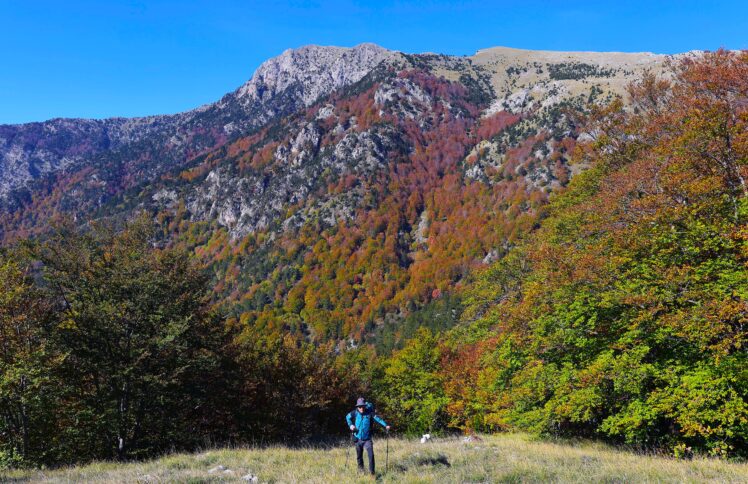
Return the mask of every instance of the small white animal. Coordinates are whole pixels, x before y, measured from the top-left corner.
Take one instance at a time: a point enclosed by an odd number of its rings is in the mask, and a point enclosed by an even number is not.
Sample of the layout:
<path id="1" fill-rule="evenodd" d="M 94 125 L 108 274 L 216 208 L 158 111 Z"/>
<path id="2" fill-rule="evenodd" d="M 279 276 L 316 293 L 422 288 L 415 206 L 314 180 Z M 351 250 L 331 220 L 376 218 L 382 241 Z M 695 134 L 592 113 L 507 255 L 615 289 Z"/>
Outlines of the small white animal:
<path id="1" fill-rule="evenodd" d="M 422 438 L 420 440 L 421 444 L 426 443 L 431 440 L 431 435 L 429 434 L 423 434 Z"/>

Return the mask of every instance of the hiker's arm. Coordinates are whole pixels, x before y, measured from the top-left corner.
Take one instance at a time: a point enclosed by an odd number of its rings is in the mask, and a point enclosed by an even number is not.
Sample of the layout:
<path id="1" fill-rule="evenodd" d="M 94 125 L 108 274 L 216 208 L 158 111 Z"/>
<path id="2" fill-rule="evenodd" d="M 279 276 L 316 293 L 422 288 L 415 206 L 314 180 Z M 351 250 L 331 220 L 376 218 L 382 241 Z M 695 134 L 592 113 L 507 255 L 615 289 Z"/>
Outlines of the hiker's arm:
<path id="1" fill-rule="evenodd" d="M 351 413 L 350 412 L 346 414 L 346 421 L 349 427 L 350 428 L 354 426 L 354 424 L 351 417 Z"/>
<path id="2" fill-rule="evenodd" d="M 390 426 L 382 419 L 382 418 L 377 415 L 374 415 L 374 420 L 381 425 L 381 426 L 386 428 Z"/>

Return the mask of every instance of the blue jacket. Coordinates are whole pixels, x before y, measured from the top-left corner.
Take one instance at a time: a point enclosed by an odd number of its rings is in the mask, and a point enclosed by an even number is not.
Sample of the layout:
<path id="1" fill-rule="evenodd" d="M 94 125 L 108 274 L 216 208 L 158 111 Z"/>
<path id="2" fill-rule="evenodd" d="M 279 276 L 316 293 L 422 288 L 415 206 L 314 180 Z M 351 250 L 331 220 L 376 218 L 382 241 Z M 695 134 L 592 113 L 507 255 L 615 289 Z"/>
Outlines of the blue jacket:
<path id="1" fill-rule="evenodd" d="M 371 439 L 371 425 L 372 418 L 383 427 L 387 427 L 387 423 L 380 417 L 375 414 L 374 406 L 370 403 L 367 403 L 363 413 L 361 413 L 356 409 L 350 412 L 346 416 L 346 421 L 349 427 L 353 424 L 356 428 L 354 435 L 357 439 L 363 441 Z"/>

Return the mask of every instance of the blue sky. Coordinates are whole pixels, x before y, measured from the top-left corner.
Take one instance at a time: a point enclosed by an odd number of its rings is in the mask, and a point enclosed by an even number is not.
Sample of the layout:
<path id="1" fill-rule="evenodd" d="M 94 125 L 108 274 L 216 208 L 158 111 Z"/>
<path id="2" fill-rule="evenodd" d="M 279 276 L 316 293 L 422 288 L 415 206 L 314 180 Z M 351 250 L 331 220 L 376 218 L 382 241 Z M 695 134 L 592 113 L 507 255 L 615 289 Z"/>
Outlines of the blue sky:
<path id="1" fill-rule="evenodd" d="M 0 0 L 0 123 L 16 123 L 59 117 L 89 117 L 128 116 L 177 112 L 211 102 L 242 84 L 262 61 L 287 49 L 311 43 L 348 46 L 372 41 L 388 48 L 409 52 L 437 52 L 461 55 L 486 47 L 500 45 L 527 49 L 678 52 L 695 49 L 748 48 L 748 2 L 744 1 L 572 1 L 472 1 L 452 2 L 430 1 L 308 1 L 260 2 L 231 0 L 73 1 Z"/>

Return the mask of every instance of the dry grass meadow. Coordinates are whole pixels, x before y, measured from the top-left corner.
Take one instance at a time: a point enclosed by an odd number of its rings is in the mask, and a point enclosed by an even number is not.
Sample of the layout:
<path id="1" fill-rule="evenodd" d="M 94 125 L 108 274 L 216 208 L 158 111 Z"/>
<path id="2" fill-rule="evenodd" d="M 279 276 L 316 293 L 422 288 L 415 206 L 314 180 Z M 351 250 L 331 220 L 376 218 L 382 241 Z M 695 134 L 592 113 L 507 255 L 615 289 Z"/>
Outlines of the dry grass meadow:
<path id="1" fill-rule="evenodd" d="M 701 458 L 678 460 L 662 456 L 636 454 L 589 442 L 559 443 L 537 440 L 522 434 L 483 436 L 479 441 L 466 442 L 460 438 L 435 439 L 425 445 L 416 440 L 389 439 L 389 470 L 385 473 L 385 441 L 383 437 L 375 441 L 377 460 L 377 481 L 388 483 L 459 483 L 592 482 L 596 483 L 631 482 L 748 482 L 748 464 Z M 259 449 L 245 448 L 211 450 L 193 454 L 174 454 L 150 461 L 124 464 L 105 462 L 50 471 L 15 471 L 0 473 L 0 482 L 33 482 L 56 483 L 89 482 L 115 483 L 164 482 L 206 483 L 213 482 L 246 482 L 249 474 L 257 477 L 257 482 L 296 483 L 319 483 L 372 482 L 371 478 L 355 473 L 355 452 L 345 446 L 325 448 L 291 449 L 279 446 Z M 226 470 L 214 470 L 221 465 Z"/>

